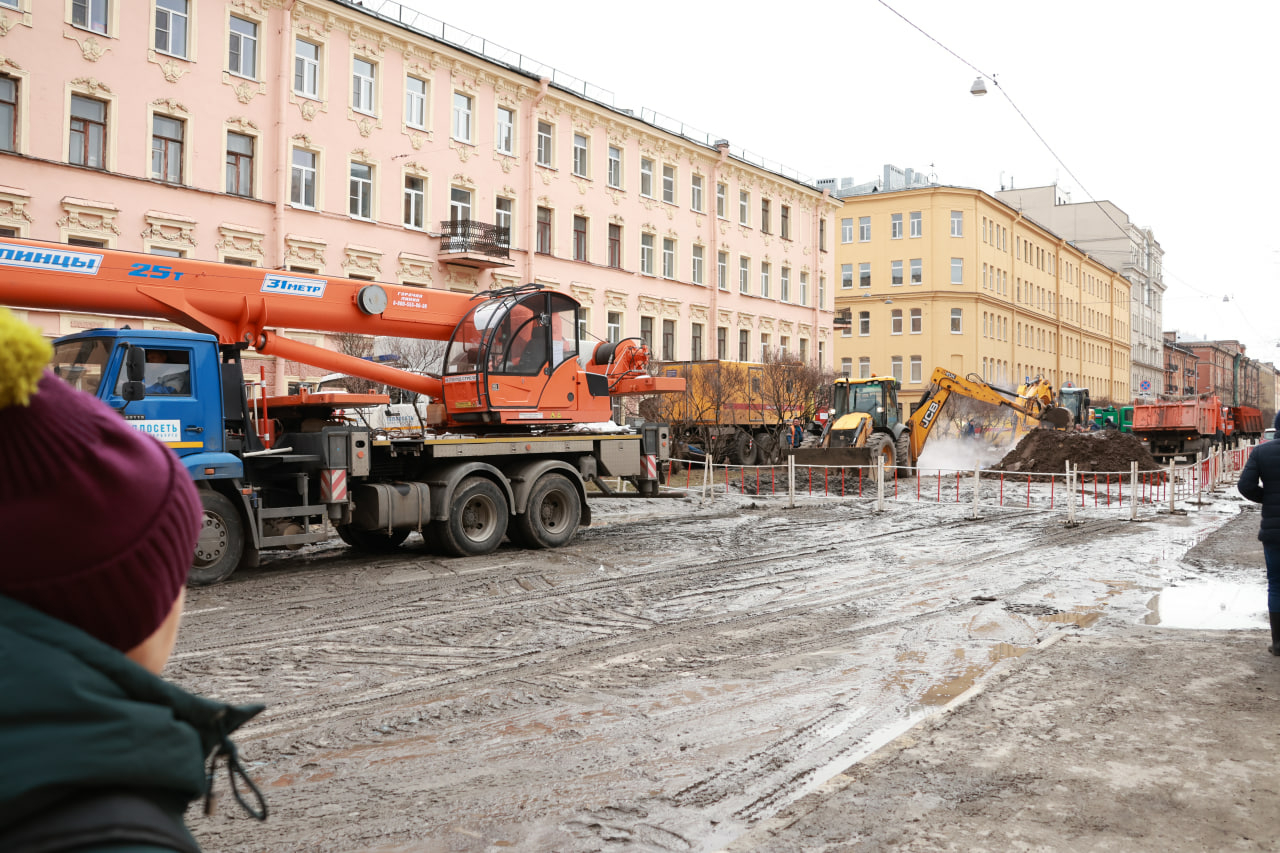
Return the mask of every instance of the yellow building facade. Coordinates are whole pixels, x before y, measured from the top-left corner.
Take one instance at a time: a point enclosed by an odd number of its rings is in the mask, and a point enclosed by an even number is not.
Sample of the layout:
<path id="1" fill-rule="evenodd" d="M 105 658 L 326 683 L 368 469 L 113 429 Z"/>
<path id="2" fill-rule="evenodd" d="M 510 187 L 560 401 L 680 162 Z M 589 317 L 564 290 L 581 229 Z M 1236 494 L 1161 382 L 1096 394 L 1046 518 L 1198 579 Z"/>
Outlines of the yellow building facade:
<path id="1" fill-rule="evenodd" d="M 1068 383 L 1089 388 L 1094 400 L 1130 401 L 1129 282 L 1121 275 L 986 193 L 974 189 L 933 186 L 925 188 L 851 196 L 844 200 L 836 236 L 835 332 L 833 353 L 836 370 L 852 376 L 893 375 L 901 380 L 900 402 L 905 416 L 917 405 L 936 366 L 961 375 L 975 374 L 994 384 L 1012 388 L 1028 377 L 1044 376 L 1058 388 Z"/>

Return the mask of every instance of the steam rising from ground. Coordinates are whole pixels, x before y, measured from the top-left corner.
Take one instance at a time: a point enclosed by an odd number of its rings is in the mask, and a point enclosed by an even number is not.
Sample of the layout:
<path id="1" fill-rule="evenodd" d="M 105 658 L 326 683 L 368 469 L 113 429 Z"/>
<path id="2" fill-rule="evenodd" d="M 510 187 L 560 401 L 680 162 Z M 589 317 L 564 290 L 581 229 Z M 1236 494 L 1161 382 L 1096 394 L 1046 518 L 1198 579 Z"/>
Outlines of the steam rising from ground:
<path id="1" fill-rule="evenodd" d="M 999 444 L 992 444 L 982 438 L 948 435 L 941 436 L 933 435 L 928 440 L 918 462 L 918 468 L 926 472 L 959 470 L 971 472 L 975 467 L 986 468 L 998 463 L 1017 442 L 1012 438 Z"/>

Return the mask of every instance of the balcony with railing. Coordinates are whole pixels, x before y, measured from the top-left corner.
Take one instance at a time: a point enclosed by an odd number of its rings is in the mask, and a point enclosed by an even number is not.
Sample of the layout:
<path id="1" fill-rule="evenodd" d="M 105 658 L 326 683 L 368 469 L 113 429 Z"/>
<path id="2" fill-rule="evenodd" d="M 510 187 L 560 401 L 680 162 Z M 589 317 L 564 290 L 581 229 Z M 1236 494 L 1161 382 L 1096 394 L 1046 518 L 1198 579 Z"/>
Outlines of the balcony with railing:
<path id="1" fill-rule="evenodd" d="M 514 266 L 509 257 L 510 239 L 510 228 L 470 219 L 456 219 L 442 222 L 440 227 L 441 235 L 439 254 L 442 263 L 481 269 Z"/>

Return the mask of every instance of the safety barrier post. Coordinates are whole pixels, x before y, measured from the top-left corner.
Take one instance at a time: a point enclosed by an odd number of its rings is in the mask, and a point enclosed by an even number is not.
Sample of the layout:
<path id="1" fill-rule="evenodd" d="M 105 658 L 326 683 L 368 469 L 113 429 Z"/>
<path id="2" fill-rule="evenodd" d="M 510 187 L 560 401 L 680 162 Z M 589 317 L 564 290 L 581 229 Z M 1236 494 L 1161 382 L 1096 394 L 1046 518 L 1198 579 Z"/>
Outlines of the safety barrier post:
<path id="1" fill-rule="evenodd" d="M 712 501 L 714 498 L 713 457 L 708 453 L 704 458 L 703 496 L 709 496 Z"/>
<path id="2" fill-rule="evenodd" d="M 1130 493 L 1131 497 L 1130 510 L 1130 521 L 1136 521 L 1138 517 L 1138 465 L 1137 461 L 1132 461 L 1131 466 Z"/>
<path id="3" fill-rule="evenodd" d="M 1174 480 L 1174 462 L 1170 458 L 1167 475 L 1167 487 L 1169 495 L 1169 510 L 1170 514 L 1176 513 L 1176 490 Z"/>
<path id="4" fill-rule="evenodd" d="M 794 455 L 788 453 L 787 462 L 788 494 L 789 502 L 789 507 L 795 508 L 795 489 L 794 485 L 795 477 L 795 466 Z"/>
<path id="5" fill-rule="evenodd" d="M 1196 497 L 1195 504 L 1200 505 L 1204 504 L 1202 498 L 1204 478 L 1204 470 L 1205 460 L 1201 452 L 1197 452 L 1196 457 Z"/>
<path id="6" fill-rule="evenodd" d="M 882 456 L 877 455 L 875 466 L 875 476 L 877 488 L 876 512 L 883 512 L 885 508 L 885 476 L 883 458 Z"/>
<path id="7" fill-rule="evenodd" d="M 980 478 L 979 467 L 975 465 L 973 477 L 973 500 L 971 512 L 969 516 L 969 520 L 975 520 L 979 518 L 979 504 Z"/>
<path id="8" fill-rule="evenodd" d="M 1067 527 L 1075 527 L 1077 523 L 1075 517 L 1075 502 L 1072 496 L 1073 492 L 1072 464 L 1068 461 L 1065 465 L 1066 489 L 1068 497 L 1067 504 L 1068 514 Z"/>

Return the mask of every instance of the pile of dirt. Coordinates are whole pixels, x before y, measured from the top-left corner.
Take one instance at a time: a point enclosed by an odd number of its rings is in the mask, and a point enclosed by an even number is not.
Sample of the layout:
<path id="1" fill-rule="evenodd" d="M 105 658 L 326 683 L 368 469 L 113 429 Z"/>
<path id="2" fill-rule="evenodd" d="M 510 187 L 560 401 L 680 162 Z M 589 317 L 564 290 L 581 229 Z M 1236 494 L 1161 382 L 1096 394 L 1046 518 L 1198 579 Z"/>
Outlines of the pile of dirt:
<path id="1" fill-rule="evenodd" d="M 1068 460 L 1082 472 L 1129 472 L 1132 462 L 1137 462 L 1140 471 L 1162 470 L 1138 438 L 1131 434 L 1112 430 L 1093 432 L 1065 432 L 1046 429 L 1037 429 L 1030 432 L 998 463 L 989 470 L 1054 474 L 1062 473 Z"/>

